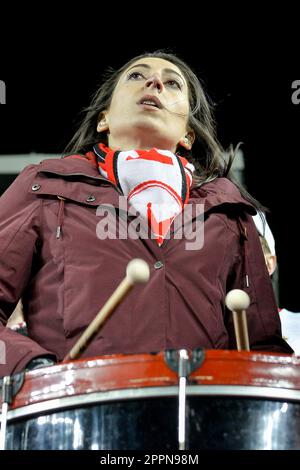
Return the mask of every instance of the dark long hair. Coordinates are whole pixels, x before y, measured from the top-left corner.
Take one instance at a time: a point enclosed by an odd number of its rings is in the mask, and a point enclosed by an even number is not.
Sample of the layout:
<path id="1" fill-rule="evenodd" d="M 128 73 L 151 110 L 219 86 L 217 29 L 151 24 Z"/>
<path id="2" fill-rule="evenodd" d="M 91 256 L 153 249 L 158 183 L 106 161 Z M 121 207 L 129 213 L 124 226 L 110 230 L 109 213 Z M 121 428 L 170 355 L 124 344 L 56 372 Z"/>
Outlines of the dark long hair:
<path id="1" fill-rule="evenodd" d="M 181 147 L 177 149 L 179 154 L 187 158 L 195 167 L 196 171 L 194 177 L 193 186 L 200 186 L 218 177 L 228 177 L 239 189 L 244 198 L 252 204 L 258 211 L 267 210 L 260 203 L 247 192 L 245 188 L 235 181 L 230 170 L 239 146 L 234 149 L 232 144 L 226 152 L 216 137 L 216 127 L 213 112 L 213 107 L 208 97 L 204 91 L 204 87 L 196 75 L 186 63 L 175 55 L 164 51 L 155 51 L 142 54 L 133 58 L 116 71 L 111 69 L 107 70 L 102 79 L 102 83 L 92 98 L 90 105 L 82 110 L 83 117 L 80 126 L 64 151 L 64 155 L 69 154 L 83 154 L 91 150 L 94 144 L 100 141 L 108 145 L 107 134 L 97 132 L 97 124 L 102 111 L 109 109 L 113 93 L 120 77 L 127 68 L 138 60 L 147 57 L 161 58 L 174 64 L 181 70 L 187 82 L 190 108 L 187 125 L 195 134 L 195 140 L 191 151 Z"/>

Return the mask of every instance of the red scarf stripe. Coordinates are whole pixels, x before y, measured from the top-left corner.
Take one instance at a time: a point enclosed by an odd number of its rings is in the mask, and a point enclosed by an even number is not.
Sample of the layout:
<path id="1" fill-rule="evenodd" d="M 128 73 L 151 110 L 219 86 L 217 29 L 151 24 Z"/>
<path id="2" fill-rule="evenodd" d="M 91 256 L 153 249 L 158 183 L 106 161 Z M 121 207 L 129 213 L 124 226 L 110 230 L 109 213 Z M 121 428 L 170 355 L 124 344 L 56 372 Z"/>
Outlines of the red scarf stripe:
<path id="1" fill-rule="evenodd" d="M 105 163 L 102 163 L 98 162 L 99 167 L 103 168 L 104 172 L 105 170 L 107 174 L 107 178 L 111 181 L 116 185 L 117 185 L 116 179 L 114 174 L 113 167 L 114 153 L 116 152 L 111 151 L 109 152 L 108 152 L 105 159 Z"/>
<path id="2" fill-rule="evenodd" d="M 168 185 L 164 183 L 160 182 L 156 180 L 151 180 L 144 182 L 135 187 L 128 195 L 128 200 L 140 192 L 150 187 L 161 187 L 170 193 L 181 207 L 183 207 L 183 204 L 181 199 L 175 191 Z"/>

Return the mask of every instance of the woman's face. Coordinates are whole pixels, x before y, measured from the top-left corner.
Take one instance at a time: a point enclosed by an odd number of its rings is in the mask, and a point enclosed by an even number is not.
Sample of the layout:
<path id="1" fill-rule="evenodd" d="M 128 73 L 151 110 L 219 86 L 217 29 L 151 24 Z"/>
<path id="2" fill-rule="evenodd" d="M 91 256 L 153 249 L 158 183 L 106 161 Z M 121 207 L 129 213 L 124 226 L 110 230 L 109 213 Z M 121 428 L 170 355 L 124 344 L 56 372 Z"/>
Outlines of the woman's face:
<path id="1" fill-rule="evenodd" d="M 193 132 L 187 133 L 187 125 L 189 110 L 188 87 L 185 79 L 179 68 L 172 63 L 161 58 L 147 57 L 138 60 L 129 66 L 120 77 L 113 94 L 110 108 L 102 113 L 97 128 L 98 132 L 108 131 L 108 143 L 111 148 L 127 150 L 131 148 L 149 148 L 153 147 L 175 151 L 179 143 L 187 148 L 191 148 L 193 137 Z"/>

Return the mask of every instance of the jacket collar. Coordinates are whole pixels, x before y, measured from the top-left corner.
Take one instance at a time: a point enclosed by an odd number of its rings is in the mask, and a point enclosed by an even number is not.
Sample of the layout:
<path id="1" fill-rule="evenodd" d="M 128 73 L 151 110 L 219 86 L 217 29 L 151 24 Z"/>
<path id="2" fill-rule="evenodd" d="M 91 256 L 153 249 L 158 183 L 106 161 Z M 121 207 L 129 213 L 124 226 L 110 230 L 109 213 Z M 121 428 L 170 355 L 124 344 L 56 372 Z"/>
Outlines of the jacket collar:
<path id="1" fill-rule="evenodd" d="M 85 156 L 86 155 L 72 155 L 59 159 L 48 159 L 44 160 L 39 164 L 38 169 L 38 173 L 51 173 L 66 177 L 70 176 L 74 176 L 91 178 L 102 181 L 107 179 L 101 176 L 98 170 L 96 162 L 91 155 L 91 152 Z"/>
<path id="2" fill-rule="evenodd" d="M 90 152 L 85 155 L 72 155 L 59 159 L 47 159 L 41 162 L 38 167 L 38 173 L 52 174 L 64 177 L 78 177 L 78 180 L 85 180 L 92 179 L 102 185 L 106 184 L 110 186 L 112 185 L 105 177 L 101 176 L 98 170 L 95 156 L 93 152 Z M 217 206 L 225 204 L 237 204 L 242 205 L 247 212 L 252 215 L 256 215 L 256 210 L 252 204 L 244 199 L 237 187 L 236 187 L 228 178 L 217 178 L 210 182 L 202 185 L 201 187 L 195 187 L 191 189 L 190 194 L 189 203 L 205 203 L 205 212 Z"/>
<path id="3" fill-rule="evenodd" d="M 254 206 L 243 197 L 236 185 L 227 178 L 222 177 L 214 179 L 214 180 L 199 187 L 192 188 L 190 195 L 190 201 L 195 203 L 200 202 L 205 203 L 205 211 L 210 210 L 217 206 L 228 204 L 237 204 L 243 207 L 243 209 L 251 215 L 255 215 L 257 211 Z"/>

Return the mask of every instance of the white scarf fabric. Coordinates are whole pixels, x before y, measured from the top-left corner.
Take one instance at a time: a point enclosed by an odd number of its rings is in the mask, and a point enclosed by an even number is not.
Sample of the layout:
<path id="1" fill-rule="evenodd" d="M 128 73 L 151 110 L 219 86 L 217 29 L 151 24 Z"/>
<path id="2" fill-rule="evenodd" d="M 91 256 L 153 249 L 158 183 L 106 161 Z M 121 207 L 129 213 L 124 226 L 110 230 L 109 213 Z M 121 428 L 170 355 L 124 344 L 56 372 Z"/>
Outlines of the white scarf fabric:
<path id="1" fill-rule="evenodd" d="M 148 150 L 113 151 L 103 144 L 96 144 L 93 149 L 97 157 L 100 174 L 114 183 L 128 199 L 128 203 L 136 209 L 142 217 L 146 219 L 154 237 L 160 247 L 174 219 L 183 209 L 184 205 L 188 202 L 189 192 L 192 182 L 192 175 L 195 169 L 186 159 L 166 150 L 160 150 L 155 148 Z"/>

